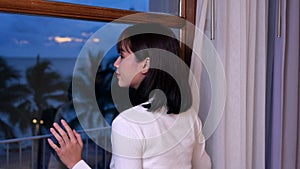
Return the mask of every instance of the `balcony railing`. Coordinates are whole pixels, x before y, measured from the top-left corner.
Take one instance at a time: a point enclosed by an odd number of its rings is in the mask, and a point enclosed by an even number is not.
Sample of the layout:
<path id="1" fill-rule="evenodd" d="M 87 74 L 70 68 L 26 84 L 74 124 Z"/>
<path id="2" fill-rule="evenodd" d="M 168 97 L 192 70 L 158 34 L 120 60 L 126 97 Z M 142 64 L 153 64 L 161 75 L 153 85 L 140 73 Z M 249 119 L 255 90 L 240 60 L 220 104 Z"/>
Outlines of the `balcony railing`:
<path id="1" fill-rule="evenodd" d="M 0 140 L 0 169 L 8 168 L 29 169 L 48 169 L 52 168 L 54 169 L 65 168 L 58 158 L 56 154 L 48 144 L 47 139 L 53 135 L 47 134 L 49 135 L 43 135 L 21 138 L 12 139 L 4 140 Z M 83 155 L 83 159 L 93 168 L 100 169 L 104 169 L 109 168 L 109 165 L 111 153 L 106 151 L 99 146 L 85 134 L 87 133 L 91 134 L 92 133 L 107 133 L 102 131 L 109 129 L 107 128 L 100 128 L 96 129 L 92 129 L 84 131 L 77 131 L 82 134 L 84 143 Z M 108 137 L 107 134 L 101 136 L 97 135 L 96 139 L 102 139 L 107 140 L 102 137 Z"/>

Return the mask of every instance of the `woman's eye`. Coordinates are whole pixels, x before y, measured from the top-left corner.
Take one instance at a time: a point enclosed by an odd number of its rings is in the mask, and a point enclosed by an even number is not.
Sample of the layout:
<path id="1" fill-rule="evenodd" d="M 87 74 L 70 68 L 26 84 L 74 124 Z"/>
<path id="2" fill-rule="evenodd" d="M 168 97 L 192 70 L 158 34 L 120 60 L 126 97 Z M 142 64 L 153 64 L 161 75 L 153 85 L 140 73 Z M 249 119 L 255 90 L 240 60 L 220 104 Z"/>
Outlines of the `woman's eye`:
<path id="1" fill-rule="evenodd" d="M 124 59 L 124 56 L 120 55 L 120 58 L 123 59 Z"/>

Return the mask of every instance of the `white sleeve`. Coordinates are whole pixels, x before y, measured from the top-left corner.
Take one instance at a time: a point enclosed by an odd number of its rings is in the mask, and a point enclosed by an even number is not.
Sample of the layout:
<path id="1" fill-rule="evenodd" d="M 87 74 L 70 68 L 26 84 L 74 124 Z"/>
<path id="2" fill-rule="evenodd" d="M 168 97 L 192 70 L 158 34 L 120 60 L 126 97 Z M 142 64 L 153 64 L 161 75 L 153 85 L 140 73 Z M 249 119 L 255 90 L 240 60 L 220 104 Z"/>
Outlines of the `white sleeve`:
<path id="1" fill-rule="evenodd" d="M 196 146 L 195 144 L 193 153 L 192 162 L 192 168 L 195 169 L 211 169 L 211 162 L 210 158 L 206 152 L 205 149 L 205 143 L 196 143 Z"/>
<path id="2" fill-rule="evenodd" d="M 196 129 L 197 131 L 198 129 L 196 137 L 197 138 L 194 146 L 192 161 L 192 168 L 195 169 L 211 169 L 211 160 L 206 151 L 205 150 L 205 141 L 206 141 L 204 136 L 201 131 L 202 127 L 200 119 L 199 119 Z"/>
<path id="3" fill-rule="evenodd" d="M 91 169 L 87 163 L 83 160 L 81 160 L 73 166 L 72 169 Z"/>
<path id="4" fill-rule="evenodd" d="M 136 159 L 124 157 L 118 156 L 113 154 L 112 157 L 110 165 L 110 169 L 129 169 L 127 168 L 134 169 L 140 169 L 144 168 L 142 166 L 142 159 Z"/>

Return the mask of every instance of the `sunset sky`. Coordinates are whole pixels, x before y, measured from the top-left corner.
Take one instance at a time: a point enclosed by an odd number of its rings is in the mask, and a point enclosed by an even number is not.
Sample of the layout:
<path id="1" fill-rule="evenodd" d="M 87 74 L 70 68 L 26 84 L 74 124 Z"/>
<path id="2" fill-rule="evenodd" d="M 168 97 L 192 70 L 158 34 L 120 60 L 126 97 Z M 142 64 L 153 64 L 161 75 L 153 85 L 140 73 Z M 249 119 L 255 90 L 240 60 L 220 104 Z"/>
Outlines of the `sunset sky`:
<path id="1" fill-rule="evenodd" d="M 34 57 L 38 54 L 42 57 L 77 57 L 82 47 L 88 40 L 92 43 L 99 44 L 101 40 L 98 38 L 89 39 L 93 33 L 107 23 L 105 23 L 88 21 L 74 20 L 58 18 L 44 17 L 24 15 L 3 13 L 0 13 L 0 56 L 7 57 Z M 94 5 L 126 9 L 134 9 L 140 11 L 148 11 L 148 0 L 141 1 L 141 0 L 91 0 L 61 0 L 65 2 L 74 2 L 84 4 Z M 113 36 L 118 36 L 112 31 L 110 35 L 115 39 Z"/>

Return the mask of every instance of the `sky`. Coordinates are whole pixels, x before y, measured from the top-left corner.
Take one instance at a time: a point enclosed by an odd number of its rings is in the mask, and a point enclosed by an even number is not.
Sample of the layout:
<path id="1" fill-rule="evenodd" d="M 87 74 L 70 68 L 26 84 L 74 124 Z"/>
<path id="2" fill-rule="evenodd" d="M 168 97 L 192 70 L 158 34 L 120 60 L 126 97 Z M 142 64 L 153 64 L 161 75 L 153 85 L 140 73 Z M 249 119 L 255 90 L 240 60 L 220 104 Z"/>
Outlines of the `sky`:
<path id="1" fill-rule="evenodd" d="M 5 57 L 15 57 L 19 58 L 34 57 L 38 55 L 42 57 L 47 57 L 72 58 L 77 57 L 81 49 L 88 41 L 97 45 L 99 45 L 101 40 L 104 45 L 104 40 L 106 41 L 115 40 L 117 35 L 113 31 L 104 39 L 94 38 L 92 39 L 89 37 L 107 23 L 98 22 L 75 20 L 59 18 L 24 15 L 4 13 L 0 13 L 0 56 Z M 59 1 L 83 4 L 94 5 L 124 9 L 134 9 L 140 11 L 148 11 L 148 6 L 149 0 L 82 0 L 57 0 Z"/>
<path id="2" fill-rule="evenodd" d="M 35 57 L 38 53 L 42 56 L 53 57 L 72 57 L 76 56 L 82 46 L 88 39 L 97 29 L 104 24 L 84 21 L 80 21 L 65 19 L 59 19 L 46 17 L 28 16 L 24 15 L 8 14 L 0 14 L 1 21 L 0 28 L 0 56 L 9 57 Z M 97 43 L 97 39 L 93 40 Z"/>

